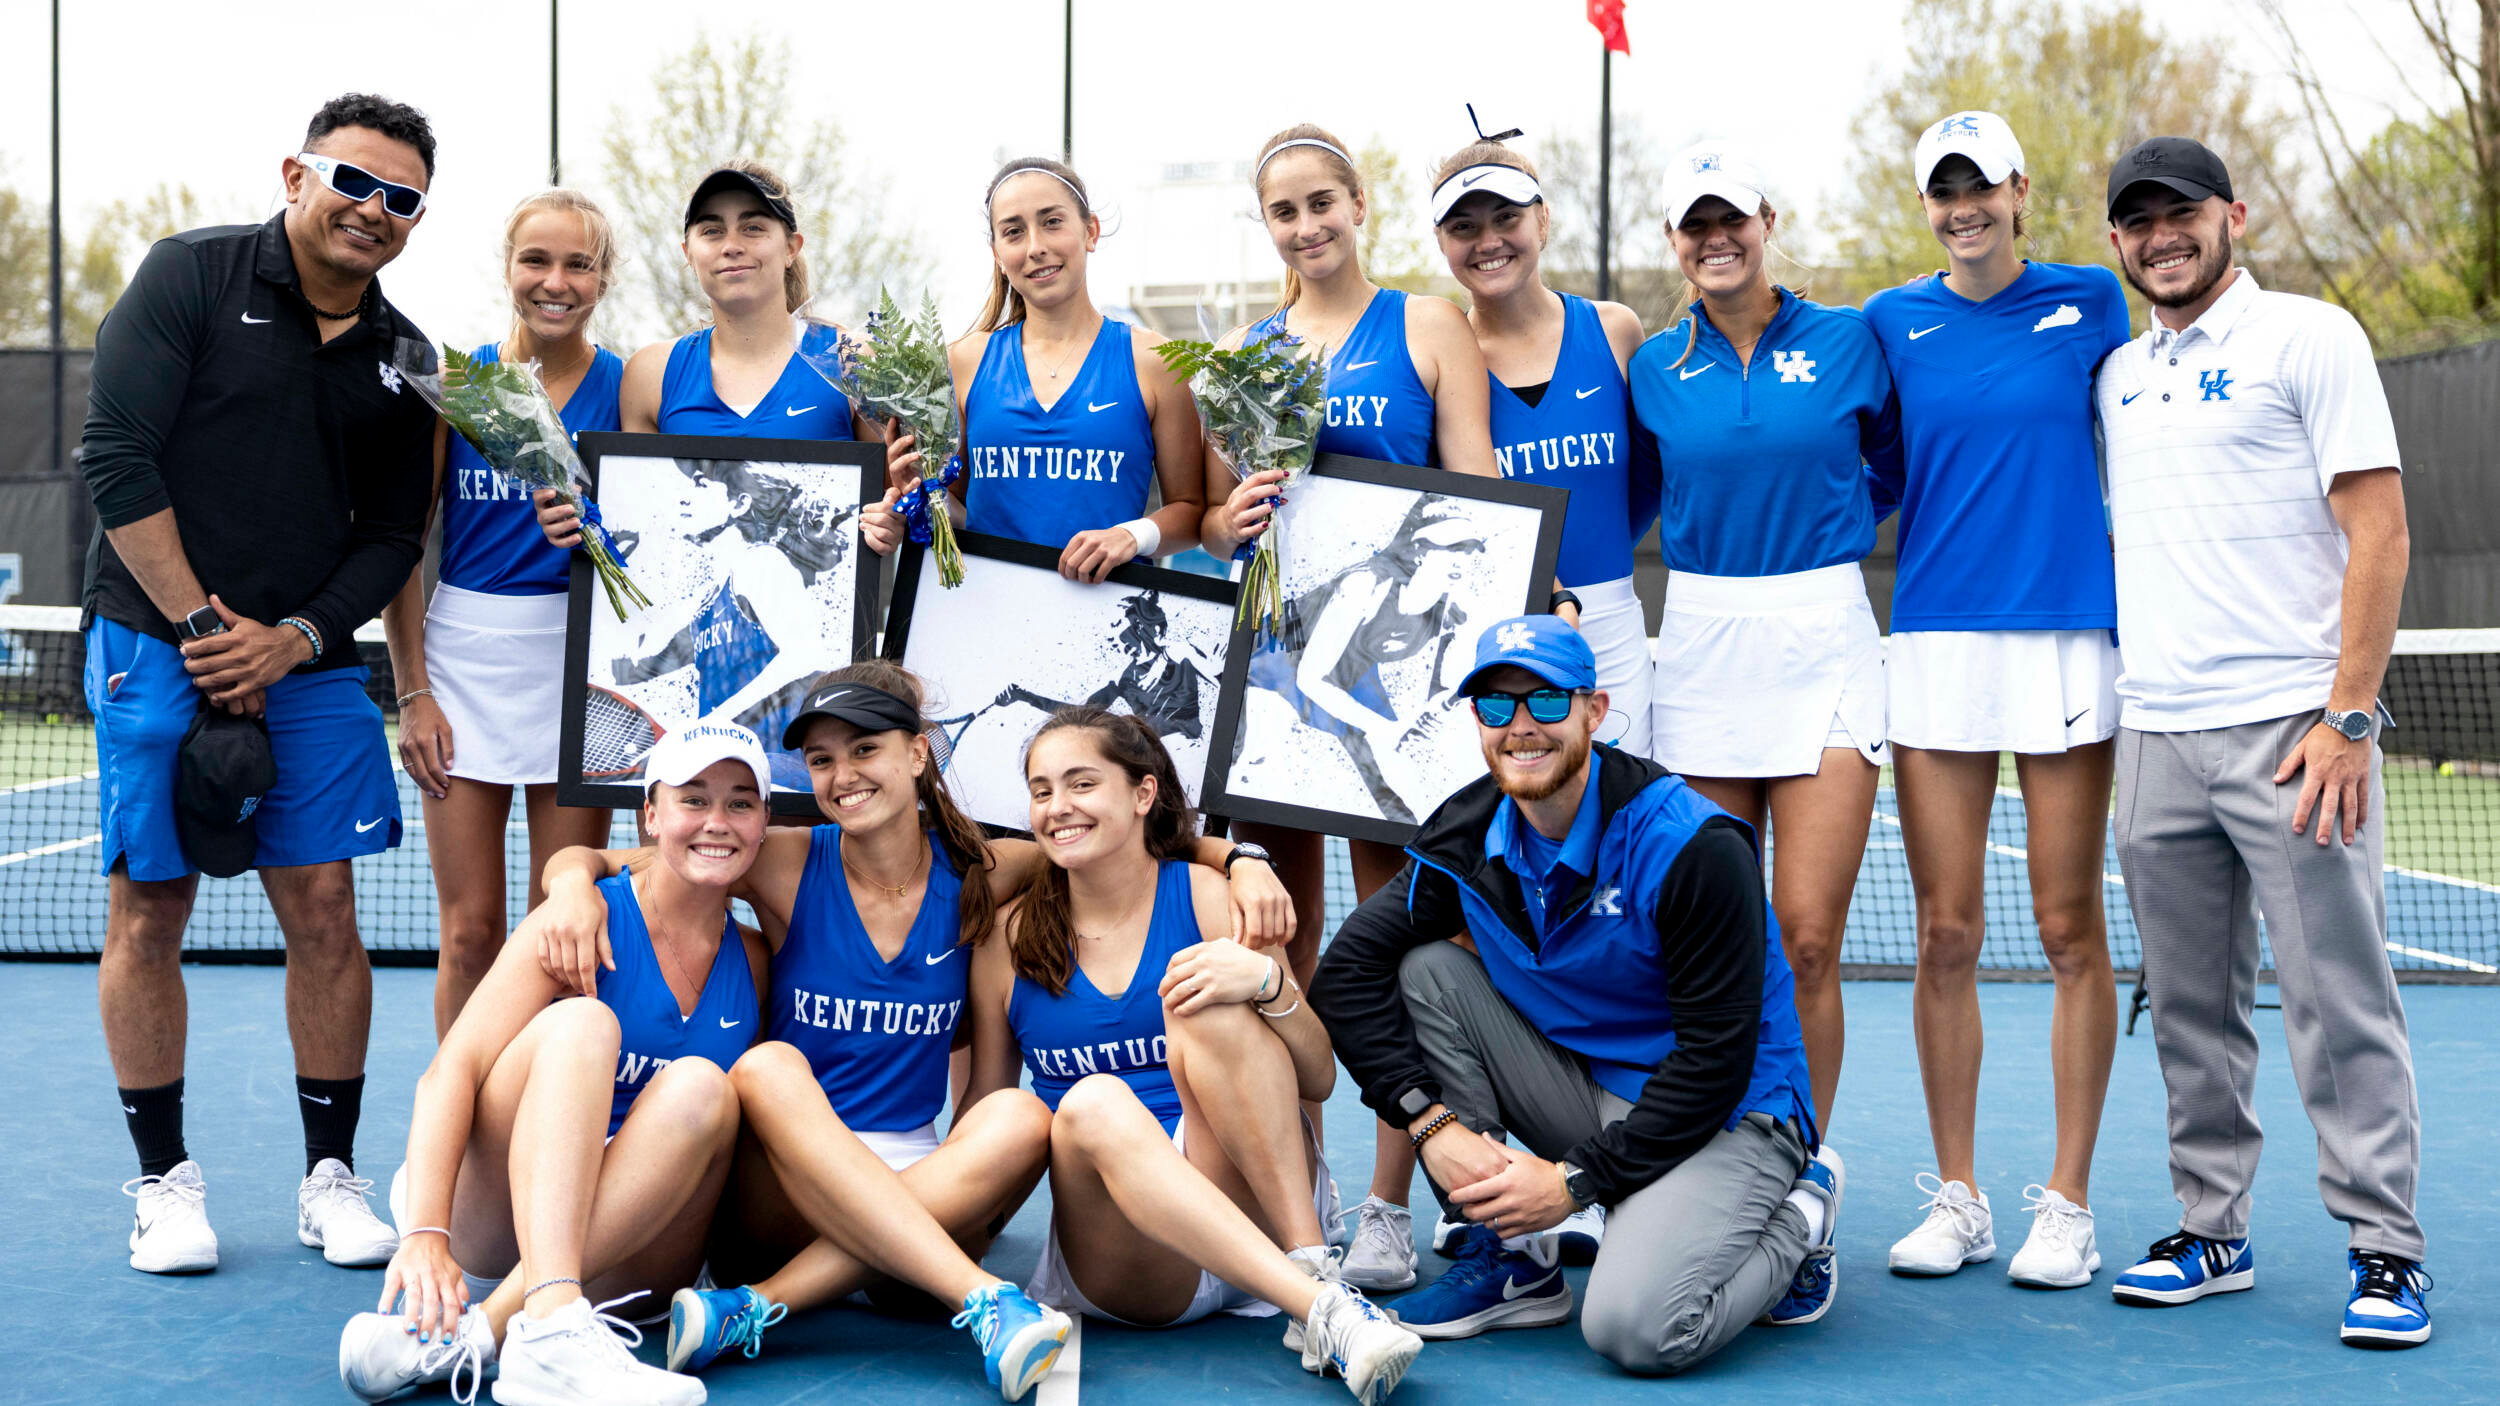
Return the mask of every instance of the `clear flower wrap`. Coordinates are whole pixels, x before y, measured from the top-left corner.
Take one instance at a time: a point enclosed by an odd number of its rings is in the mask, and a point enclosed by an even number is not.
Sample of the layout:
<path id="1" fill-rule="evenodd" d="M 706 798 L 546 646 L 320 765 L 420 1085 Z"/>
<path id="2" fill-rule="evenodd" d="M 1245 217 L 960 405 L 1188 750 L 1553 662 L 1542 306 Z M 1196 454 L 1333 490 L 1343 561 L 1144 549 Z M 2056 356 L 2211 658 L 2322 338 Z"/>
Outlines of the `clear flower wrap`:
<path id="1" fill-rule="evenodd" d="M 1298 340 L 1278 335 L 1236 350 L 1223 350 L 1206 341 L 1168 340 L 1156 349 L 1169 370 L 1190 382 L 1200 419 L 1213 445 L 1242 477 L 1265 470 L 1283 470 L 1287 475 L 1272 501 L 1279 506 L 1262 535 L 1237 549 L 1234 558 L 1245 562 L 1237 621 L 1271 632 L 1281 609 L 1280 549 L 1284 495 L 1309 470 L 1326 414 L 1325 347 L 1315 348 L 1307 358 L 1294 355 Z"/>
<path id="2" fill-rule="evenodd" d="M 943 497 L 962 474 L 960 426 L 944 334 L 933 298 L 925 294 L 920 315 L 910 316 L 881 288 L 878 308 L 866 320 L 863 340 L 839 335 L 830 344 L 806 334 L 813 324 L 802 321 L 798 355 L 866 415 L 895 422 L 915 439 L 921 455 L 921 477 L 896 503 L 912 541 L 929 546 L 937 561 L 942 587 L 960 586 L 965 570 Z"/>

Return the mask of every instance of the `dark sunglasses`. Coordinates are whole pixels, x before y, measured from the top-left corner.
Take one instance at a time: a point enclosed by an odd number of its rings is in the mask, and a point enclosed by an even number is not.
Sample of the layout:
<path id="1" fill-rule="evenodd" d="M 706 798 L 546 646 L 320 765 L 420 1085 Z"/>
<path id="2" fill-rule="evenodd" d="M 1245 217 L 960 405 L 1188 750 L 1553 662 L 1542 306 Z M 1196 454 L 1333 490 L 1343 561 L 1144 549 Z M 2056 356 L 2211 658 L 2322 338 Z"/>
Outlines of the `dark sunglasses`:
<path id="1" fill-rule="evenodd" d="M 1479 721 L 1487 727 L 1507 727 L 1514 719 L 1518 706 L 1524 702 L 1532 721 L 1548 725 L 1561 722 L 1568 717 L 1575 698 L 1586 690 L 1568 691 L 1559 688 L 1547 687 L 1525 693 L 1505 692 L 1489 692 L 1473 695 L 1470 700 Z"/>
<path id="2" fill-rule="evenodd" d="M 428 193 L 413 187 L 386 181 L 355 165 L 319 154 L 301 152 L 294 158 L 313 172 L 323 185 L 351 203 L 360 205 L 380 191 L 385 211 L 394 217 L 412 220 L 423 211 Z"/>

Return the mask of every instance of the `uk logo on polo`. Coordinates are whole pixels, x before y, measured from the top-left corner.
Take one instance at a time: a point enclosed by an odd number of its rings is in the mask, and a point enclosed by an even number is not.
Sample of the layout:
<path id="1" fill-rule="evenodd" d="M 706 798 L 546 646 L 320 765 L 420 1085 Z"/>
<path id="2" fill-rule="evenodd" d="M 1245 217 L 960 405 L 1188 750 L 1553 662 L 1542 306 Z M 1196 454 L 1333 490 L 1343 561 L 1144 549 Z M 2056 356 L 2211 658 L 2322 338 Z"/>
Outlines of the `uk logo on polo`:
<path id="1" fill-rule="evenodd" d="M 2231 400 L 2227 389 L 2232 383 L 2227 369 L 2215 369 L 2199 373 L 2199 383 L 2203 393 L 2201 400 Z"/>
<path id="2" fill-rule="evenodd" d="M 1813 370 L 1817 363 L 1800 351 L 1773 350 L 1773 367 L 1778 371 L 1782 383 L 1811 382 L 1816 380 Z"/>
<path id="3" fill-rule="evenodd" d="M 1621 889 L 1616 886 L 1601 886 L 1594 891 L 1588 911 L 1592 916 L 1617 917 L 1624 915 L 1621 905 Z"/>
<path id="4" fill-rule="evenodd" d="M 1530 646 L 1532 639 L 1531 631 L 1524 624 L 1510 623 L 1498 628 L 1496 634 L 1496 646 L 1504 652 L 1523 650 Z"/>
<path id="5" fill-rule="evenodd" d="M 400 393 L 404 378 L 398 369 L 387 363 L 378 361 L 377 366 L 382 384 L 394 394 Z"/>

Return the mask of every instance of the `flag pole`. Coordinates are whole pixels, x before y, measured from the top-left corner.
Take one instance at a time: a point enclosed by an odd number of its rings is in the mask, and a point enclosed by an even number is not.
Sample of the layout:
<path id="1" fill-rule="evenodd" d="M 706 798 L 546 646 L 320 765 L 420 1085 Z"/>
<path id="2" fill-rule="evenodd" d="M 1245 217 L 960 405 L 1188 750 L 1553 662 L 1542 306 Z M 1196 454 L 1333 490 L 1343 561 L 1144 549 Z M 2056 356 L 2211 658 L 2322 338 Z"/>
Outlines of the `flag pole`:
<path id="1" fill-rule="evenodd" d="M 559 0 L 550 0 L 549 17 L 550 52 L 549 81 L 549 185 L 562 186 L 559 132 L 560 109 L 559 104 Z"/>
<path id="2" fill-rule="evenodd" d="M 1073 164 L 1072 114 L 1073 110 L 1073 0 L 1065 0 L 1063 8 L 1063 62 L 1062 163 Z"/>
<path id="3" fill-rule="evenodd" d="M 1601 35 L 1601 106 L 1597 230 L 1596 293 L 1598 301 L 1611 300 L 1611 66 L 1612 48 Z"/>

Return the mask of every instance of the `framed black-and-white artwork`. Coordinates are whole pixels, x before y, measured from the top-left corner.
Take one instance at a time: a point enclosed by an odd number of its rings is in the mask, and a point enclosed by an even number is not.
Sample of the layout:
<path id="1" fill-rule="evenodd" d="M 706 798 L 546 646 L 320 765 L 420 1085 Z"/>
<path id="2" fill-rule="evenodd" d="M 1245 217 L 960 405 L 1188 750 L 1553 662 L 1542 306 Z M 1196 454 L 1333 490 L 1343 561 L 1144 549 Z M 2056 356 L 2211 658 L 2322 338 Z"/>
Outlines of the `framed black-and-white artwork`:
<path id="1" fill-rule="evenodd" d="M 583 554 L 575 555 L 570 592 L 558 796 L 567 805 L 632 806 L 641 801 L 643 758 L 659 736 L 705 718 L 727 718 L 756 730 L 772 756 L 776 812 L 817 815 L 803 761 L 780 748 L 780 732 L 816 676 L 873 652 L 879 566 L 857 536 L 859 513 L 882 494 L 884 452 L 876 443 L 593 432 L 579 436 L 580 451 L 604 525 L 630 578 L 652 603 L 618 621 Z"/>
<path id="2" fill-rule="evenodd" d="M 1234 729 L 1208 786 L 1206 807 L 1216 814 L 1401 845 L 1444 799 L 1485 770 L 1474 722 L 1455 691 L 1474 661 L 1478 635 L 1499 620 L 1544 609 L 1550 597 L 1568 493 L 1550 486 L 1322 454 L 1279 514 L 1282 612 L 1273 630 L 1238 632 L 1232 649 L 1243 664 L 1229 675 L 1224 712 Z"/>
<path id="3" fill-rule="evenodd" d="M 959 587 L 943 588 L 926 548 L 907 548 L 898 566 L 883 652 L 922 679 L 950 791 L 969 816 L 999 833 L 1029 833 L 1029 808 L 1022 764 L 1024 747 L 1052 711 L 1063 704 L 1089 703 L 1148 719 L 1170 753 L 1193 805 L 1202 801 L 1214 741 L 1230 724 L 1224 709 L 1239 690 L 1226 683 L 1236 586 L 1217 578 L 1137 564 L 1116 567 L 1101 584 L 1072 583 L 1057 572 L 1060 549 L 958 530 L 965 571 Z"/>

